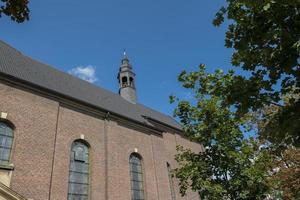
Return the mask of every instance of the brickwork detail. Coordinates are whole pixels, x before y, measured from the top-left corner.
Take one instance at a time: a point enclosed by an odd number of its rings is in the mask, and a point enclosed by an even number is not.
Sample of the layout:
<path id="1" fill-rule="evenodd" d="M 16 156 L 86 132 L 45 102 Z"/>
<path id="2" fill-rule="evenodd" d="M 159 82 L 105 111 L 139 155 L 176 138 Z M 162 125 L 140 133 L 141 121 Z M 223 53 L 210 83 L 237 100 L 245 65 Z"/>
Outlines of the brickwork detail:
<path id="1" fill-rule="evenodd" d="M 98 117 L 62 105 L 58 102 L 25 90 L 17 88 L 0 83 L 0 112 L 8 112 L 8 118 L 16 127 L 14 132 L 15 136 L 11 162 L 14 166 L 11 181 L 11 188 L 27 198 L 37 200 L 58 200 L 67 199 L 71 143 L 78 139 L 85 140 L 90 146 L 90 200 L 122 200 L 131 199 L 129 157 L 131 153 L 136 152 L 142 156 L 145 181 L 145 194 L 147 200 L 171 200 L 171 194 L 168 177 L 167 161 L 173 167 L 177 167 L 173 157 L 176 153 L 176 145 L 180 144 L 199 152 L 201 149 L 200 145 L 191 142 L 177 134 L 171 133 L 165 133 L 161 136 L 156 134 L 148 134 L 120 125 L 116 121 L 104 120 Z M 190 192 L 187 197 L 181 198 L 177 187 L 175 185 L 176 199 L 197 199 L 195 193 Z M 173 184 L 177 184 L 176 179 Z"/>

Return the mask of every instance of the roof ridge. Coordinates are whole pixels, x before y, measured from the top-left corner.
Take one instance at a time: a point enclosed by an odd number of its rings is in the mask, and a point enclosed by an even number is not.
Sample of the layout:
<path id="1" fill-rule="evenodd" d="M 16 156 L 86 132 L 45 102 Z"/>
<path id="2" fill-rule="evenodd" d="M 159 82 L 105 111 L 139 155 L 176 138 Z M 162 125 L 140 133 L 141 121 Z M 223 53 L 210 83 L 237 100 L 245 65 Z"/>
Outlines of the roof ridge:
<path id="1" fill-rule="evenodd" d="M 139 103 L 133 104 L 127 101 L 116 93 L 109 90 L 83 80 L 57 68 L 33 59 L 21 53 L 4 42 L 0 40 L 0 64 L 0 72 L 4 74 L 9 75 L 23 81 L 36 85 L 49 91 L 64 95 L 73 99 L 81 101 L 116 114 L 142 123 L 144 120 L 142 116 L 144 115 L 170 125 L 171 126 L 178 129 L 179 124 L 175 119 L 168 115 Z"/>

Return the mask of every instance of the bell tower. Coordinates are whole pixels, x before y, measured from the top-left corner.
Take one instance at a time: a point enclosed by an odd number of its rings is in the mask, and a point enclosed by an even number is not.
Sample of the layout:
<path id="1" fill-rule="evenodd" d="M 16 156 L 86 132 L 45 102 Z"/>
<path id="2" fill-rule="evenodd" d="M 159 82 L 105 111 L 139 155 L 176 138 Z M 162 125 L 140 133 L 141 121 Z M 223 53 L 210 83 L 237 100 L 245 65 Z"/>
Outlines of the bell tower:
<path id="1" fill-rule="evenodd" d="M 119 93 L 121 97 L 134 104 L 136 103 L 136 97 L 135 78 L 135 74 L 132 70 L 132 66 L 129 64 L 129 60 L 127 55 L 125 51 L 124 50 L 123 58 L 121 62 L 121 66 L 120 66 L 118 75 L 119 87 Z"/>

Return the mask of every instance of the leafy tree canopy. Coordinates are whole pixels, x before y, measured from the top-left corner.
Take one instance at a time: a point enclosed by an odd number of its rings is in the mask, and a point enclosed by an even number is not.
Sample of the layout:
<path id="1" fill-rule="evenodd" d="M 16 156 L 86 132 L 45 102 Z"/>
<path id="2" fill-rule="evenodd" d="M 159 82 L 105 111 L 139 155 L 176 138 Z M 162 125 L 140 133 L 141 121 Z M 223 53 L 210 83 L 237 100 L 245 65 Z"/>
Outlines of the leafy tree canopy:
<path id="1" fill-rule="evenodd" d="M 215 200 L 230 199 L 238 200 L 247 199 L 264 199 L 271 191 L 272 180 L 270 179 L 271 159 L 267 150 L 262 150 L 259 141 L 252 138 L 248 140 L 244 138 L 245 131 L 250 130 L 251 115 L 245 115 L 242 117 L 237 117 L 235 111 L 227 103 L 225 93 L 227 88 L 234 80 L 234 75 L 232 71 L 225 75 L 220 69 L 211 74 L 205 72 L 205 65 L 200 65 L 199 71 L 188 73 L 184 71 L 180 74 L 179 79 L 183 86 L 193 91 L 195 95 L 195 102 L 179 101 L 175 113 L 182 123 L 184 131 L 189 138 L 204 145 L 205 151 L 200 153 L 195 153 L 178 146 L 180 153 L 175 157 L 179 164 L 179 168 L 175 170 L 176 176 L 180 181 L 181 192 L 184 196 L 186 189 L 190 187 L 194 190 L 198 191 L 203 199 Z"/>
<path id="2" fill-rule="evenodd" d="M 181 121 L 185 135 L 192 140 L 203 144 L 204 152 L 197 153 L 178 147 L 179 153 L 176 158 L 180 166 L 175 171 L 175 175 L 180 181 L 180 188 L 183 195 L 189 187 L 199 192 L 203 199 L 222 199 L 226 200 L 253 199 L 264 199 L 277 196 L 286 199 L 299 199 L 299 180 L 297 179 L 300 167 L 298 160 L 300 141 L 300 44 L 300 0 L 227 0 L 227 4 L 219 10 L 213 22 L 215 26 L 219 26 L 227 19 L 229 24 L 225 39 L 225 47 L 234 49 L 232 57 L 232 65 L 245 71 L 246 76 L 237 74 L 232 70 L 227 73 L 219 70 L 213 73 L 207 73 L 204 65 L 200 65 L 199 70 L 192 72 L 183 72 L 177 77 L 184 87 L 193 91 L 194 98 L 191 102 L 171 97 L 171 102 L 178 102 L 174 113 Z M 244 138 L 247 133 L 256 136 L 253 138 Z M 297 176 L 287 175 L 292 172 Z"/>
<path id="3" fill-rule="evenodd" d="M 300 98 L 299 100 L 300 89 L 300 0 L 227 0 L 227 6 L 220 9 L 214 21 L 214 25 L 220 26 L 226 17 L 231 22 L 226 33 L 225 46 L 234 49 L 232 57 L 232 64 L 246 71 L 250 72 L 250 76 L 246 78 L 242 76 L 236 76 L 232 85 L 228 89 L 229 94 L 227 98 L 229 104 L 234 105 L 238 110 L 238 114 L 244 114 L 252 110 L 257 110 L 270 105 L 275 105 L 281 108 L 277 115 L 278 123 L 277 128 L 272 130 L 278 130 L 275 135 L 281 138 L 288 138 L 288 142 L 299 147 L 300 143 L 299 131 L 300 129 Z M 283 97 L 290 95 L 289 102 L 284 102 Z"/>
<path id="4" fill-rule="evenodd" d="M 0 3 L 0 17 L 3 15 L 5 15 L 11 18 L 11 20 L 21 23 L 25 21 L 25 20 L 29 20 L 29 7 L 28 9 L 29 0 L 1 0 Z"/>
<path id="5" fill-rule="evenodd" d="M 284 150 L 280 156 L 277 156 L 273 159 L 274 169 L 276 169 L 276 173 L 272 176 L 273 181 L 279 183 L 276 188 L 277 190 L 282 192 L 282 198 L 285 200 L 296 200 L 300 198 L 300 149 L 293 148 L 289 148 L 285 150 Z"/>

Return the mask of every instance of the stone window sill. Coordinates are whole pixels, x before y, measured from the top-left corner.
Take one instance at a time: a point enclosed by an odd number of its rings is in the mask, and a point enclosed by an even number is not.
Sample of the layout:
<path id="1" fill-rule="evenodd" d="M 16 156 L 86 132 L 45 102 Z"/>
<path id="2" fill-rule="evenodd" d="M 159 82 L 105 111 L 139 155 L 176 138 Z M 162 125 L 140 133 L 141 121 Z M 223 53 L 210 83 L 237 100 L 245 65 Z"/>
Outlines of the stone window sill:
<path id="1" fill-rule="evenodd" d="M 14 165 L 13 164 L 3 165 L 5 164 L 0 164 L 0 170 L 14 170 Z"/>

